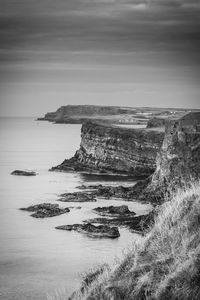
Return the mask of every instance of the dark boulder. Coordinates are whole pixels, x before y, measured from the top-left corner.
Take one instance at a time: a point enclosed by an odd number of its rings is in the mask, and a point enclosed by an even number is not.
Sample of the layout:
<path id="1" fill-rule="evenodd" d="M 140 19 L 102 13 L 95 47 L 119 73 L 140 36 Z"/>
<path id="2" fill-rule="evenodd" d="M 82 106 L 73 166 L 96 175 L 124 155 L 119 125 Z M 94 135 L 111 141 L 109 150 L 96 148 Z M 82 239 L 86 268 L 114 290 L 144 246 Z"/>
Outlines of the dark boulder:
<path id="1" fill-rule="evenodd" d="M 11 174 L 11 175 L 26 176 L 36 176 L 37 175 L 36 172 L 32 171 L 28 171 L 18 170 L 14 170 Z"/>
<path id="2" fill-rule="evenodd" d="M 105 216 L 134 216 L 135 214 L 135 212 L 131 212 L 128 207 L 127 205 L 122 205 L 120 206 L 116 206 L 100 207 L 94 208 L 93 210 L 100 215 Z"/>
<path id="3" fill-rule="evenodd" d="M 72 230 L 82 233 L 86 234 L 92 237 L 105 238 L 118 238 L 120 235 L 117 227 L 110 227 L 107 225 L 102 225 L 96 226 L 89 223 L 85 224 L 81 224 L 65 225 L 57 226 L 56 229 L 71 231 Z"/>

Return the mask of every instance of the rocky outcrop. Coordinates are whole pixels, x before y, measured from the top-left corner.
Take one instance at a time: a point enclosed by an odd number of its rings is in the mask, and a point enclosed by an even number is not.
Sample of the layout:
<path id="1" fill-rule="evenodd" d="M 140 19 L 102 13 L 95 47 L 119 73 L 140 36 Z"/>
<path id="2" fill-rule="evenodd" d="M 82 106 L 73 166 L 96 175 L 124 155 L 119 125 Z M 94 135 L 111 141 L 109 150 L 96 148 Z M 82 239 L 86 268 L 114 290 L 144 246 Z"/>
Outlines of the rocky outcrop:
<path id="1" fill-rule="evenodd" d="M 55 121 L 57 116 L 57 112 L 49 112 L 47 113 L 46 113 L 44 117 L 41 117 L 36 120 L 40 121 L 45 121 L 54 122 Z"/>
<path id="2" fill-rule="evenodd" d="M 152 177 L 152 181 L 149 187 L 150 188 L 156 187 L 162 185 L 177 185 L 179 186 L 186 183 L 192 179 L 199 179 L 200 175 L 200 112 L 192 112 L 187 114 L 181 118 L 177 119 L 176 118 L 168 120 L 165 127 L 165 135 L 163 143 L 161 148 L 157 156 L 156 164 L 157 166 L 155 171 Z"/>
<path id="3" fill-rule="evenodd" d="M 125 215 L 112 218 L 95 218 L 87 220 L 86 220 L 83 222 L 94 224 L 106 224 L 115 226 L 124 227 L 128 228 L 131 232 L 142 234 L 146 232 L 152 225 L 154 222 L 154 211 L 153 211 L 146 215 L 132 216 L 127 216 Z"/>
<path id="4" fill-rule="evenodd" d="M 151 177 L 147 178 L 148 179 L 138 181 L 137 184 L 130 186 L 126 187 L 122 186 L 107 186 L 100 185 L 81 186 L 78 188 L 86 190 L 83 192 L 65 193 L 60 195 L 61 198 L 58 199 L 58 201 L 67 202 L 81 202 L 96 201 L 96 197 L 99 197 L 104 198 L 108 200 L 112 198 L 117 198 L 122 199 L 128 201 L 134 201 L 140 199 L 140 201 L 142 201 L 146 203 L 152 202 L 151 199 L 150 195 L 145 198 L 141 199 L 141 195 L 151 181 Z M 124 205 L 122 208 L 122 212 L 124 210 L 123 209 Z M 112 209 L 112 205 L 110 208 Z M 105 206 L 105 210 L 107 209 Z M 119 206 L 119 210 L 120 212 L 120 208 Z M 116 209 L 117 211 L 117 206 Z"/>
<path id="5" fill-rule="evenodd" d="M 130 216 L 134 216 L 136 213 L 132 211 L 130 211 L 127 205 L 122 205 L 120 206 L 116 206 L 100 207 L 94 208 L 93 211 L 98 214 L 102 216 L 110 216 L 115 217 L 126 216 L 126 217 Z"/>
<path id="6" fill-rule="evenodd" d="M 113 238 L 111 239 L 118 238 L 120 235 L 117 227 L 110 227 L 107 225 L 102 225 L 96 226 L 89 223 L 85 224 L 81 224 L 65 225 L 57 226 L 56 229 L 71 231 L 72 230 L 82 233 L 86 234 L 91 237 L 96 238 Z"/>
<path id="7" fill-rule="evenodd" d="M 113 174 L 130 174 L 136 177 L 143 177 L 152 174 L 156 166 L 156 161 L 155 163 L 157 153 L 161 147 L 164 136 L 164 132 L 154 130 L 122 128 L 112 126 L 88 122 L 82 125 L 81 134 L 81 143 L 80 148 L 76 153 L 73 158 L 66 160 L 60 165 L 51 169 L 51 170 L 64 171 L 72 171 L 89 172 Z"/>
<path id="8" fill-rule="evenodd" d="M 59 196 L 62 197 L 58 199 L 58 201 L 65 202 L 94 202 L 96 201 L 95 196 L 93 193 L 76 192 L 75 192 L 73 193 L 64 193 Z"/>
<path id="9" fill-rule="evenodd" d="M 22 210 L 30 212 L 35 212 L 30 216 L 37 218 L 44 218 L 57 216 L 68 212 L 70 211 L 69 208 L 65 208 L 61 209 L 58 204 L 44 203 L 41 204 L 33 205 L 26 208 L 22 208 L 19 210 Z"/>
<path id="10" fill-rule="evenodd" d="M 36 176 L 37 175 L 36 172 L 32 171 L 28 171 L 18 170 L 14 170 L 11 174 L 11 175 L 26 176 Z"/>

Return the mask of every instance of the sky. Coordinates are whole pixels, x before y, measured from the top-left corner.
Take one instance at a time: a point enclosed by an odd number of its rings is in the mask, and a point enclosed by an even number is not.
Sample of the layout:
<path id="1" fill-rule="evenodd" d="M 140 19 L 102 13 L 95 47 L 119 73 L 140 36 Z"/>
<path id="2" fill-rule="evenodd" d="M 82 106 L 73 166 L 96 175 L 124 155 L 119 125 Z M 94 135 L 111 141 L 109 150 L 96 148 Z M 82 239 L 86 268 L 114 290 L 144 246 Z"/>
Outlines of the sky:
<path id="1" fill-rule="evenodd" d="M 200 0 L 0 0 L 0 116 L 41 116 L 48 111 L 55 111 L 60 105 L 75 104 L 117 105 L 128 106 L 147 106 L 189 108 L 200 108 Z"/>

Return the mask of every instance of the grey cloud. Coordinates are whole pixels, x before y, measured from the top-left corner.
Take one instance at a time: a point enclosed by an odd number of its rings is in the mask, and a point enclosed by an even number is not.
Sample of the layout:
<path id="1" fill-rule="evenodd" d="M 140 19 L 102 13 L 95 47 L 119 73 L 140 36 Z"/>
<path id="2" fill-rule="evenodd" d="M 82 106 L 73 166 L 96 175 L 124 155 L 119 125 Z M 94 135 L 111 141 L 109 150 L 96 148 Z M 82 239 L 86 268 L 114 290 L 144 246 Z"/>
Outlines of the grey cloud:
<path id="1" fill-rule="evenodd" d="M 0 15 L 0 31 L 1 49 L 9 49 L 16 53 L 16 50 L 55 51 L 72 52 L 70 51 L 111 52 L 121 52 L 128 53 L 136 51 L 175 52 L 189 60 L 198 57 L 200 26 L 199 14 L 200 10 L 198 7 L 200 0 L 124 0 L 56 0 L 42 0 L 38 1 L 34 0 L 1 0 L 2 4 Z"/>
<path id="2" fill-rule="evenodd" d="M 180 7 L 182 4 L 182 0 L 149 0 L 148 2 L 151 7 L 151 5 L 155 6 L 159 6 L 174 7 Z"/>
<path id="3" fill-rule="evenodd" d="M 119 101 L 127 95 L 129 104 L 136 99 L 147 99 L 146 106 L 150 98 L 142 92 L 151 89 L 157 91 L 150 99 L 159 105 L 159 101 L 171 100 L 172 105 L 176 105 L 179 90 L 179 107 L 184 99 L 199 99 L 199 86 L 198 82 L 200 62 L 200 17 L 200 0 L 173 0 L 79 0 L 0 0 L 1 4 L 0 19 L 0 74 L 1 98 L 11 102 L 15 98 L 17 107 L 23 98 L 25 103 L 31 96 L 34 104 L 45 102 L 44 111 L 50 98 L 57 108 L 61 85 L 63 95 L 62 102 L 66 103 L 66 96 L 69 91 L 73 94 L 70 101 L 76 101 L 77 91 L 82 86 L 83 90 L 79 96 L 85 104 L 88 100 L 88 93 L 95 91 L 90 100 L 92 104 L 95 96 L 99 90 L 105 92 L 106 103 L 111 98 L 107 93 L 111 90 L 116 92 L 113 98 L 113 104 L 115 104 L 117 96 Z M 123 97 L 120 93 L 131 90 L 130 94 L 124 92 Z M 102 95 L 95 101 L 102 101 Z M 16 90 L 13 86 L 17 87 L 22 91 Z M 8 85 L 8 91 L 4 89 Z M 139 105 L 144 102 L 139 101 Z M 87 90 L 86 94 L 82 93 Z"/>

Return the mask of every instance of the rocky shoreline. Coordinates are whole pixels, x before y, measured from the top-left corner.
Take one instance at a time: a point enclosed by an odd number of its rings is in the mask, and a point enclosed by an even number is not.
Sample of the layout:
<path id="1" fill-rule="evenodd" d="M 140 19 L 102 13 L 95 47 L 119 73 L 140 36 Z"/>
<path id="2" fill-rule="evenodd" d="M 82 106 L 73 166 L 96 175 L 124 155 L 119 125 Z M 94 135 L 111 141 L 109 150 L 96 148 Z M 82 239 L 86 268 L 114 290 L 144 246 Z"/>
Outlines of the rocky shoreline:
<path id="1" fill-rule="evenodd" d="M 78 232 L 85 233 L 91 237 L 112 238 L 116 238 L 120 236 L 118 227 L 125 227 L 135 233 L 143 234 L 153 222 L 153 213 L 151 212 L 146 215 L 139 215 L 138 217 L 134 211 L 130 211 L 127 205 L 115 206 L 111 206 L 97 207 L 93 209 L 93 212 L 103 217 L 100 217 L 87 220 L 83 220 L 83 224 L 64 225 L 58 226 L 55 228 L 69 231 L 73 230 Z M 114 196 L 124 200 L 131 201 L 129 193 L 132 189 L 132 187 L 124 188 L 126 187 L 117 187 L 97 185 L 81 186 L 82 189 L 88 190 L 83 192 L 65 193 L 58 196 L 59 197 L 58 201 L 67 202 L 96 202 L 98 197 L 110 200 Z M 75 208 L 79 209 L 82 207 L 74 207 L 60 208 L 58 204 L 44 203 L 33 205 L 26 208 L 20 208 L 20 210 L 31 212 L 31 216 L 35 218 L 45 218 L 58 216 L 67 213 L 69 213 L 71 208 Z"/>
<path id="2" fill-rule="evenodd" d="M 163 136 L 163 131 L 127 130 L 116 129 L 107 125 L 87 123 L 82 126 L 82 140 L 80 148 L 76 153 L 74 157 L 60 165 L 55 169 L 67 171 L 70 164 L 73 171 L 80 171 L 80 165 L 89 171 L 110 172 L 112 168 L 117 172 L 125 172 L 125 167 L 130 174 L 130 167 L 128 170 L 126 165 L 130 165 L 131 149 L 139 153 L 138 159 L 134 160 L 135 168 L 131 169 L 137 177 L 141 164 L 143 164 L 143 169 L 142 176 L 146 171 L 146 178 L 137 182 L 136 184 L 128 187 L 123 186 L 83 185 L 77 187 L 80 191 L 72 193 L 64 193 L 59 196 L 58 201 L 65 202 L 78 202 L 82 203 L 87 202 L 96 202 L 98 198 L 111 199 L 121 199 L 127 201 L 138 201 L 144 203 L 150 203 L 155 207 L 163 202 L 176 188 L 181 187 L 183 182 L 186 182 L 192 178 L 197 178 L 200 171 L 199 167 L 200 151 L 200 112 L 196 112 L 187 114 L 180 118 L 173 118 L 169 120 L 165 120 L 165 133 Z M 156 209 L 153 209 L 148 215 L 136 215 L 135 212 L 129 210 L 127 205 L 115 206 L 97 207 L 92 210 L 101 217 L 84 220 L 83 224 L 63 225 L 55 228 L 59 229 L 86 233 L 94 237 L 109 237 L 114 238 L 119 236 L 118 227 L 124 226 L 133 232 L 142 233 L 146 232 L 153 223 Z M 37 218 L 43 218 L 57 216 L 71 211 L 69 208 L 59 208 L 58 204 L 43 203 L 21 209 L 34 213 L 30 216 Z M 120 155 L 123 155 L 124 161 L 119 163 Z M 149 126 L 154 126 L 157 120 L 153 120 Z M 118 155 L 118 165 L 116 162 L 116 155 Z M 105 155 L 102 160 L 102 150 Z M 163 121 L 158 120 L 158 125 Z M 155 169 L 152 175 L 153 165 Z M 17 169 L 17 175 L 21 175 Z M 154 160 L 153 164 L 149 163 Z M 143 158 L 147 155 L 146 159 Z"/>
<path id="3" fill-rule="evenodd" d="M 83 221 L 86 223 L 94 224 L 113 225 L 111 226 L 125 227 L 131 231 L 131 232 L 141 234 L 145 234 L 152 225 L 153 225 L 154 221 L 154 211 L 153 211 L 146 215 L 132 216 L 129 216 L 123 215 L 113 218 L 96 218 L 90 219 Z"/>

